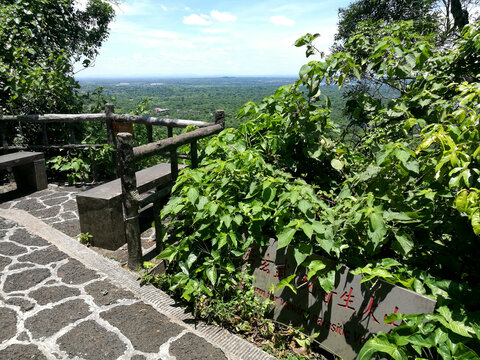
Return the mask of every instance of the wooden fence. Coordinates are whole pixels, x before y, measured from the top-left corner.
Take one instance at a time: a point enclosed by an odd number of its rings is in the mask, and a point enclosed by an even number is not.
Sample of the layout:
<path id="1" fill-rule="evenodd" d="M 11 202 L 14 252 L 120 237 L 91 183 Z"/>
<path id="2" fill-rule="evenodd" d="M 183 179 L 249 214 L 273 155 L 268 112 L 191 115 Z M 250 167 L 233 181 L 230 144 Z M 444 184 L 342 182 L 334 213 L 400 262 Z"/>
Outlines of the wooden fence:
<path id="1" fill-rule="evenodd" d="M 138 269 L 142 267 L 142 251 L 140 235 L 139 214 L 140 205 L 144 206 L 151 201 L 153 205 L 156 237 L 156 247 L 158 251 L 162 250 L 160 235 L 162 233 L 160 212 L 161 208 L 160 202 L 165 193 L 165 189 L 159 189 L 147 199 L 141 200 L 137 188 L 135 172 L 135 160 L 136 160 L 168 151 L 170 155 L 171 173 L 173 183 L 178 175 L 178 166 L 177 151 L 178 147 L 189 144 L 191 148 L 191 165 L 193 169 L 198 166 L 197 147 L 197 140 L 217 133 L 224 129 L 225 115 L 223 109 L 215 112 L 215 124 L 211 124 L 187 133 L 133 148 L 133 136 L 129 133 L 118 133 L 117 140 L 118 168 L 122 186 L 125 232 L 128 250 L 128 267 L 132 269 Z"/>
<path id="2" fill-rule="evenodd" d="M 128 248 L 128 266 L 132 269 L 139 269 L 142 265 L 142 251 L 140 238 L 139 215 L 139 208 L 153 202 L 155 218 L 155 226 L 157 237 L 157 249 L 162 250 L 161 237 L 160 201 L 169 192 L 169 188 L 156 189 L 156 192 L 141 200 L 137 188 L 135 172 L 136 172 L 135 160 L 155 155 L 168 154 L 170 158 L 172 182 L 178 177 L 178 148 L 185 145 L 190 145 L 190 153 L 191 167 L 195 169 L 198 165 L 197 140 L 201 139 L 217 133 L 224 129 L 225 123 L 225 111 L 217 110 L 215 114 L 215 123 L 189 120 L 119 114 L 115 114 L 113 104 L 107 104 L 104 113 L 94 114 L 56 114 L 34 115 L 4 115 L 0 107 L 0 134 L 1 148 L 5 152 L 14 150 L 44 150 L 56 148 L 69 149 L 85 148 L 99 146 L 104 144 L 77 144 L 73 124 L 83 122 L 104 122 L 106 127 L 108 145 L 116 145 L 117 151 L 117 174 L 121 178 L 124 213 L 125 234 Z M 11 121 L 42 124 L 42 145 L 13 146 L 8 145 L 4 128 L 6 121 Z M 113 122 L 142 124 L 146 126 L 147 132 L 148 144 L 133 148 L 133 135 L 122 131 L 115 137 Z M 70 144 L 48 144 L 48 123 L 68 123 L 70 128 Z M 152 126 L 166 126 L 168 138 L 154 142 Z M 191 125 L 198 129 L 173 137 L 173 128 L 184 128 Z"/>

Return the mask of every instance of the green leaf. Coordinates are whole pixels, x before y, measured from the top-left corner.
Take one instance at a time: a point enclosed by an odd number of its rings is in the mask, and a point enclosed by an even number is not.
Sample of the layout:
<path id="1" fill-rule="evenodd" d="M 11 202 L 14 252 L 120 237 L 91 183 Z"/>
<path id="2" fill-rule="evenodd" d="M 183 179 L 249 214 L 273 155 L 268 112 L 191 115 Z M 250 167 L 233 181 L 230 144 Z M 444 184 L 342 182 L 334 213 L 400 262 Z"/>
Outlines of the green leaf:
<path id="1" fill-rule="evenodd" d="M 395 236 L 400 252 L 404 255 L 408 255 L 409 252 L 413 249 L 414 245 L 414 244 L 410 236 L 403 232 L 398 232 Z"/>
<path id="2" fill-rule="evenodd" d="M 199 197 L 199 193 L 197 188 L 191 187 L 187 192 L 187 197 L 193 205 L 196 201 Z"/>
<path id="3" fill-rule="evenodd" d="M 319 276 L 318 279 L 321 286 L 324 291 L 328 293 L 332 292 L 334 288 L 335 282 L 335 274 L 336 274 L 335 270 L 330 270 L 327 274 L 326 276 Z"/>
<path id="4" fill-rule="evenodd" d="M 313 228 L 311 224 L 309 223 L 302 223 L 300 227 L 308 238 L 311 239 L 311 238 L 313 234 Z"/>
<path id="5" fill-rule="evenodd" d="M 308 213 L 306 212 L 311 209 L 313 205 L 311 202 L 301 199 L 298 203 L 298 207 L 304 214 Z"/>
<path id="6" fill-rule="evenodd" d="M 342 170 L 344 166 L 343 162 L 337 159 L 332 159 L 331 162 L 331 166 L 335 169 L 339 171 L 341 171 Z"/>
<path id="7" fill-rule="evenodd" d="M 290 283 L 296 276 L 296 274 L 293 274 L 286 278 L 281 280 L 277 286 L 276 291 L 277 292 L 286 286 L 289 287 L 296 295 L 297 291 L 296 288 L 291 284 Z"/>
<path id="8" fill-rule="evenodd" d="M 389 354 L 394 360 L 407 360 L 408 358 L 407 354 L 403 350 L 393 343 L 390 342 L 386 334 L 380 333 L 373 338 L 368 340 L 361 349 L 358 355 L 358 360 L 369 360 L 374 357 L 372 356 L 379 352 Z"/>
<path id="9" fill-rule="evenodd" d="M 207 277 L 214 286 L 217 280 L 217 271 L 215 266 L 213 265 L 206 269 L 206 273 Z"/>
<path id="10" fill-rule="evenodd" d="M 321 260 L 312 260 L 307 266 L 308 269 L 307 280 L 309 280 L 314 276 L 320 271 L 326 268 L 326 264 Z"/>
<path id="11" fill-rule="evenodd" d="M 459 192 L 455 200 L 455 205 L 458 211 L 461 212 L 467 212 L 468 196 L 468 192 L 465 190 L 463 190 Z"/>
<path id="12" fill-rule="evenodd" d="M 168 259 L 171 263 L 175 257 L 177 255 L 178 251 L 176 247 L 175 247 L 172 246 L 167 248 L 163 251 L 157 256 L 157 259 Z"/>
<path id="13" fill-rule="evenodd" d="M 276 193 L 276 189 L 271 187 L 268 187 L 263 190 L 262 197 L 264 204 L 267 205 L 275 198 Z"/>
<path id="14" fill-rule="evenodd" d="M 278 243 L 278 249 L 284 248 L 285 247 L 289 245 L 293 238 L 297 230 L 296 228 L 286 227 L 278 235 L 277 233 Z"/>
<path id="15" fill-rule="evenodd" d="M 294 257 L 296 261 L 297 265 L 297 266 L 303 263 L 303 262 L 308 256 L 312 254 L 312 251 L 313 247 L 311 244 L 301 243 L 294 247 Z"/>

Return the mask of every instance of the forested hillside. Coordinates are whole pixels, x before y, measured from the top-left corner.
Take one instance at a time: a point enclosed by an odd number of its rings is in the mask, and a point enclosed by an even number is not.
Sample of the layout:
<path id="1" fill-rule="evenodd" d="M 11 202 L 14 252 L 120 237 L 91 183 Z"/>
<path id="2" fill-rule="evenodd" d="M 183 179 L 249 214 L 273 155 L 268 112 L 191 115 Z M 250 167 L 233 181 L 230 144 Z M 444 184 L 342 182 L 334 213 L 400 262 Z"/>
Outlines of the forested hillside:
<path id="1" fill-rule="evenodd" d="M 273 93 L 278 87 L 290 84 L 295 81 L 295 78 L 252 78 L 218 77 L 216 78 L 132 79 L 93 79 L 80 81 L 82 94 L 96 94 L 101 88 L 103 99 L 107 99 L 115 104 L 117 113 L 132 113 L 137 109 L 138 105 L 145 101 L 143 108 L 146 115 L 155 116 L 154 108 L 169 108 L 169 117 L 206 121 L 212 121 L 215 110 L 221 109 L 225 110 L 227 117 L 227 127 L 237 127 L 241 121 L 237 116 L 237 111 L 248 101 L 259 102 L 264 98 Z M 346 100 L 343 96 L 344 91 L 335 86 L 323 86 L 322 91 L 329 96 L 332 106 L 332 119 L 344 125 L 342 111 Z M 96 99 L 93 95 L 89 103 L 94 103 Z"/>

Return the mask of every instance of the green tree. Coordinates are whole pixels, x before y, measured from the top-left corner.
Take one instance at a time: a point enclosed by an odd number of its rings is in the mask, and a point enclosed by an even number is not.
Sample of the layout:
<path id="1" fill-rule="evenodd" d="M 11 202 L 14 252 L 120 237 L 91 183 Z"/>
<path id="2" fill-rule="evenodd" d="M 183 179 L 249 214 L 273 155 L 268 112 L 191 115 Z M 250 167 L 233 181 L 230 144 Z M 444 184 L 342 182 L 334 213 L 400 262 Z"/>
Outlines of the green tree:
<path id="1" fill-rule="evenodd" d="M 88 66 L 95 58 L 102 43 L 108 37 L 108 25 L 114 16 L 113 8 L 107 3 L 101 0 L 89 0 L 85 10 L 78 9 L 73 0 L 27 0 L 23 1 L 5 0 L 0 3 L 0 102 L 8 113 L 24 113 L 69 112 L 81 109 L 81 100 L 77 93 L 78 85 L 73 76 L 73 63 L 81 60 L 84 66 Z"/>

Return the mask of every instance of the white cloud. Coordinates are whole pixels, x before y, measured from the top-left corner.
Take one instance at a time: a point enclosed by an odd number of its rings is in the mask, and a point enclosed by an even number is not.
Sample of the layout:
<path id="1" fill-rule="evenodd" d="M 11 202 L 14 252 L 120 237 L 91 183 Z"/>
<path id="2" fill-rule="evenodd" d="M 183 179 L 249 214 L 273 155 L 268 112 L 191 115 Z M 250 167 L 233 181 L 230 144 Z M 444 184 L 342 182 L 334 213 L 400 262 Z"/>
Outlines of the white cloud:
<path id="1" fill-rule="evenodd" d="M 211 13 L 212 18 L 222 22 L 233 22 L 237 20 L 237 17 L 227 12 L 220 12 L 216 10 L 212 10 Z"/>
<path id="2" fill-rule="evenodd" d="M 187 25 L 196 25 L 207 26 L 212 24 L 213 23 L 207 19 L 210 18 L 206 15 L 202 15 L 192 14 L 183 18 L 183 23 Z"/>
<path id="3" fill-rule="evenodd" d="M 270 18 L 270 22 L 277 25 L 288 26 L 294 26 L 296 22 L 294 20 L 290 19 L 283 15 L 279 15 L 277 16 L 271 16 Z"/>
<path id="4" fill-rule="evenodd" d="M 164 12 L 168 11 L 167 7 L 165 5 L 161 4 L 160 3 L 160 8 L 164 11 L 166 11 Z"/>
<path id="5" fill-rule="evenodd" d="M 202 33 L 213 34 L 221 34 L 226 32 L 226 30 L 225 29 L 221 29 L 207 28 L 202 30 Z"/>

